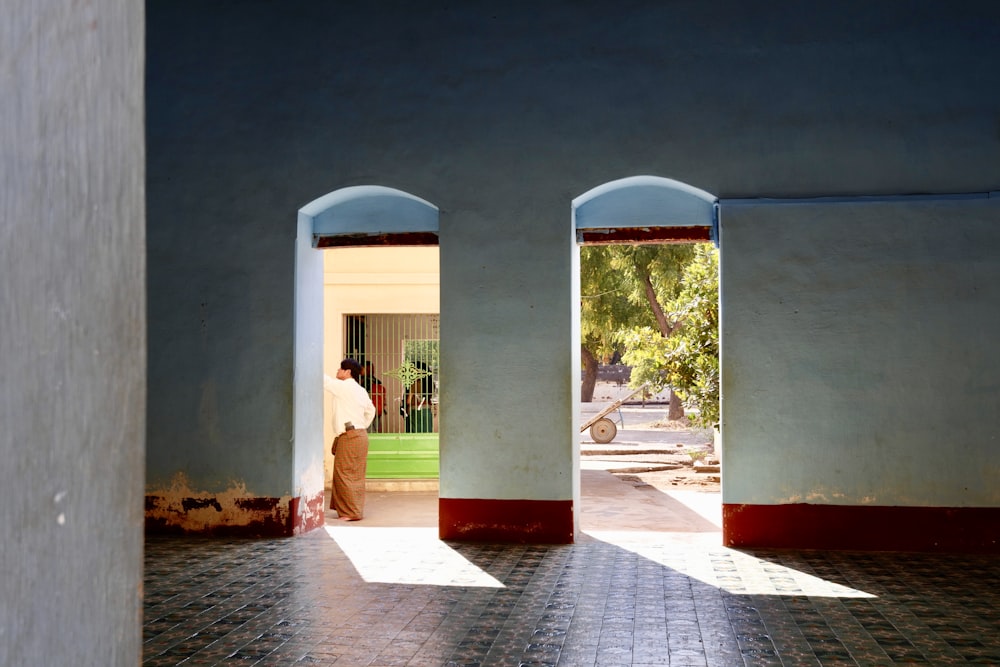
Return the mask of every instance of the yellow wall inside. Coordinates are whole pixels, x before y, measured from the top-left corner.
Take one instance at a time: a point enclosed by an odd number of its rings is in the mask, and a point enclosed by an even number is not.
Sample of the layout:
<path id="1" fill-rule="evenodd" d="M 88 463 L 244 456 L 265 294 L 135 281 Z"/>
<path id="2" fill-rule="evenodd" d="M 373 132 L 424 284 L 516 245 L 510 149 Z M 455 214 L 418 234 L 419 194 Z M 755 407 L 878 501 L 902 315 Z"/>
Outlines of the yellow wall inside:
<path id="1" fill-rule="evenodd" d="M 344 316 L 350 314 L 402 313 L 440 313 L 439 249 L 435 247 L 368 247 L 362 248 L 340 248 L 324 250 L 324 372 L 332 377 L 344 356 Z M 324 391 L 324 437 L 326 478 L 329 484 L 332 468 L 332 457 L 329 451 L 333 436 L 331 423 L 331 397 Z M 389 408 L 394 406 L 390 397 Z"/>

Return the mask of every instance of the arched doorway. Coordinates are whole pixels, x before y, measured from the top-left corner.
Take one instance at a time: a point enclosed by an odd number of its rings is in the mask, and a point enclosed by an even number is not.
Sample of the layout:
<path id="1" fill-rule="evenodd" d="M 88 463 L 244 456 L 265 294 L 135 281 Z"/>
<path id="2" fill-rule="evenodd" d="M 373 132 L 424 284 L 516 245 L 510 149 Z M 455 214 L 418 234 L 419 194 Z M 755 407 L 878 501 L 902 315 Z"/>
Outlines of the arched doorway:
<path id="1" fill-rule="evenodd" d="M 327 194 L 299 209 L 295 259 L 295 298 L 294 384 L 292 391 L 294 410 L 294 472 L 297 485 L 313 496 L 322 495 L 325 482 L 324 464 L 323 369 L 324 347 L 324 265 L 321 249 L 402 246 L 436 246 L 438 241 L 439 212 L 436 206 L 411 194 L 383 186 L 368 185 L 343 188 Z M 313 519 L 313 525 L 322 525 L 322 506 L 318 518 Z"/>
<path id="2" fill-rule="evenodd" d="M 573 263 L 572 322 L 575 328 L 571 341 L 581 341 L 581 289 L 580 274 L 581 246 L 617 245 L 640 246 L 718 242 L 717 198 L 709 193 L 671 179 L 646 175 L 630 177 L 607 183 L 592 189 L 572 201 L 572 217 L 575 240 L 572 259 Z M 580 433 L 581 405 L 580 391 L 574 391 L 574 433 Z M 573 354 L 574 376 L 578 382 L 582 375 L 581 354 Z M 580 479 L 580 453 L 577 449 L 574 465 L 576 479 Z M 669 329 L 661 321 L 661 335 L 668 336 Z M 616 288 L 608 288 L 602 294 L 612 294 Z M 647 279 L 648 291 L 652 291 L 652 285 Z M 674 398 L 674 405 L 679 411 L 680 405 Z M 657 304 L 653 303 L 654 311 L 659 312 Z M 578 500 L 586 494 L 578 494 Z"/>

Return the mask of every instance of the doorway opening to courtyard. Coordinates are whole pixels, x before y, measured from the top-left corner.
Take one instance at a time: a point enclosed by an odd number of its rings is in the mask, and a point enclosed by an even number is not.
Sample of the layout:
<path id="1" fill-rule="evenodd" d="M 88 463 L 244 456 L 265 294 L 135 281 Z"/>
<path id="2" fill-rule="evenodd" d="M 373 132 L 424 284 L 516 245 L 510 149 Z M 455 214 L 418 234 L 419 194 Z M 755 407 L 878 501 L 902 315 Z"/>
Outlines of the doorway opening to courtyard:
<path id="1" fill-rule="evenodd" d="M 670 179 L 639 175 L 600 186 L 573 200 L 575 251 L 574 324 L 579 327 L 573 340 L 579 340 L 576 406 L 580 484 L 583 488 L 578 519 L 584 532 L 601 508 L 589 507 L 585 485 L 610 476 L 644 493 L 634 495 L 635 506 L 624 520 L 666 529 L 671 517 L 652 518 L 645 524 L 641 513 L 671 512 L 668 494 L 709 491 L 718 499 L 721 488 L 721 433 L 718 429 L 719 346 L 718 249 L 717 200 L 713 195 Z M 703 346 L 697 362 L 702 390 L 711 393 L 698 399 L 681 401 L 682 375 L 690 374 L 692 366 L 677 372 L 678 361 L 695 345 Z M 710 501 L 699 518 L 676 502 L 680 522 L 701 530 L 721 530 L 721 511 Z M 666 503 L 652 503 L 650 491 L 661 491 Z M 682 306 L 695 294 L 687 310 Z"/>
<path id="2" fill-rule="evenodd" d="M 393 247 L 389 248 L 345 248 L 324 250 L 324 369 L 336 368 L 344 357 L 355 359 L 363 366 L 361 381 L 376 407 L 376 417 L 368 429 L 367 486 L 375 490 L 436 490 L 439 473 L 440 390 L 439 277 L 437 247 Z M 330 482 L 332 461 L 327 460 L 325 479 Z"/>
<path id="3" fill-rule="evenodd" d="M 324 195 L 299 210 L 295 276 L 294 415 L 295 474 L 305 493 L 323 498 L 323 507 L 329 507 L 329 490 L 333 467 L 332 398 L 323 391 L 323 375 L 334 377 L 342 359 L 351 357 L 369 370 L 360 380 L 379 407 L 369 432 L 370 467 L 366 475 L 367 487 L 405 482 L 411 491 L 420 483 L 437 495 L 440 352 L 438 341 L 439 286 L 438 241 L 439 212 L 435 205 L 408 193 L 381 185 L 349 186 Z"/>

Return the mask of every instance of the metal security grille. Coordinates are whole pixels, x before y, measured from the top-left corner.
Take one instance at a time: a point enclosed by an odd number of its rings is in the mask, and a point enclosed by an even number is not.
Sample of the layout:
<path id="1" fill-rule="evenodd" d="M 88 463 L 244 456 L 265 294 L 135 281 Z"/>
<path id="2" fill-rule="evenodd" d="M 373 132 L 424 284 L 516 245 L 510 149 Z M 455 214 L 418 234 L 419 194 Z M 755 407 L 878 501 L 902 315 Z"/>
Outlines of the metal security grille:
<path id="1" fill-rule="evenodd" d="M 365 369 L 362 383 L 368 390 L 379 413 L 369 429 L 369 433 L 436 433 L 438 429 L 439 393 L 439 316 L 435 314 L 354 314 L 345 316 L 345 356 L 357 359 Z"/>

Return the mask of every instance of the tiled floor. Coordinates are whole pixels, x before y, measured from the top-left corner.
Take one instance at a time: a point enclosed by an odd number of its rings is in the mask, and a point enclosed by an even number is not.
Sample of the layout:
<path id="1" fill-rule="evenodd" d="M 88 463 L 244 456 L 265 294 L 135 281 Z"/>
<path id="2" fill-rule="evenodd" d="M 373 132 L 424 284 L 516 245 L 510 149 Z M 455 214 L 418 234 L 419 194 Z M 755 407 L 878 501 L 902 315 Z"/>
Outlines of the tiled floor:
<path id="1" fill-rule="evenodd" d="M 443 665 L 678 666 L 793 665 L 1000 664 L 1000 559 L 994 556 L 815 552 L 746 552 L 719 547 L 715 494 L 672 494 L 618 487 L 607 472 L 585 472 L 584 479 L 608 485 L 602 501 L 586 496 L 581 538 L 573 546 L 511 546 L 441 543 L 433 526 L 435 494 L 370 494 L 367 521 L 341 524 L 294 539 L 250 541 L 151 538 L 146 542 L 145 601 L 145 665 Z M 645 512 L 651 519 L 645 531 L 636 517 Z"/>

